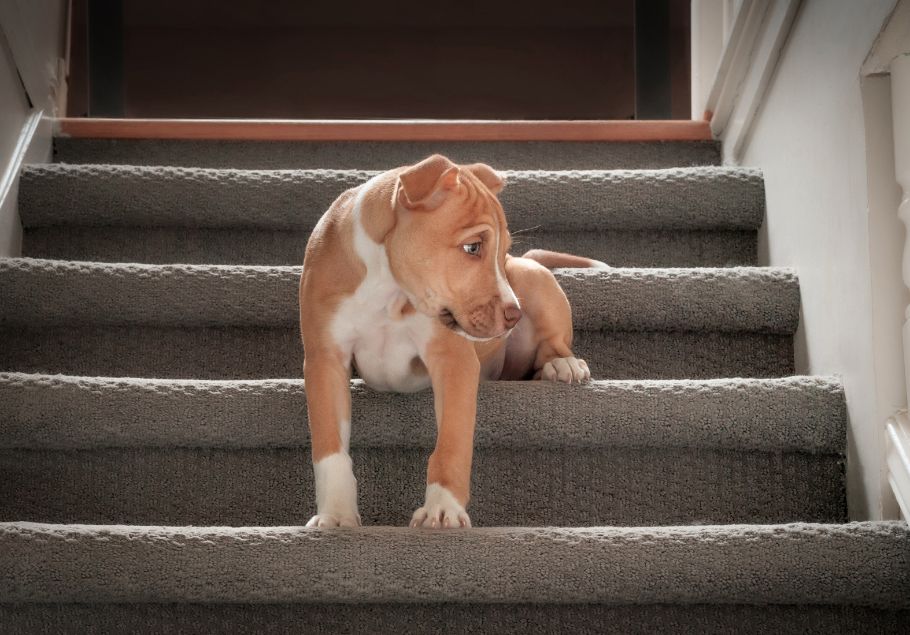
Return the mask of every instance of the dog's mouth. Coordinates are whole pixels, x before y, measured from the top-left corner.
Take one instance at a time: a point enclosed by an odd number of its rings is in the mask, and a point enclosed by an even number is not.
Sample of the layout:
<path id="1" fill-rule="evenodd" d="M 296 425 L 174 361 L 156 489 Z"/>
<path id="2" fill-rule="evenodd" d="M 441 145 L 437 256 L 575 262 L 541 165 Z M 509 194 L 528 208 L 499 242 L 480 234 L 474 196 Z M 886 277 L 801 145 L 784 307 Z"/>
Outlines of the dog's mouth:
<path id="1" fill-rule="evenodd" d="M 449 309 L 443 308 L 439 314 L 439 319 L 444 326 L 449 329 L 454 331 L 461 328 L 457 320 L 452 312 Z"/>
<path id="2" fill-rule="evenodd" d="M 496 335 L 488 337 L 478 337 L 470 334 L 462 327 L 451 310 L 444 308 L 440 311 L 438 318 L 445 327 L 459 335 L 471 341 L 478 342 L 484 342 L 508 336 L 512 329 L 509 329 Z"/>

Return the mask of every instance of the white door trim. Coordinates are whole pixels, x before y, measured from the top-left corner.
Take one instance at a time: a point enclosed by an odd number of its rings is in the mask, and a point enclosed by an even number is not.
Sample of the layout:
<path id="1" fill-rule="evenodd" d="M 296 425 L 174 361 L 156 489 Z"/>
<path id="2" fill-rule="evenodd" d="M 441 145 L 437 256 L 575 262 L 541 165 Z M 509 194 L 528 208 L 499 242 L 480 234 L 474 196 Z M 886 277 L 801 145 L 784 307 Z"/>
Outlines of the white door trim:
<path id="1" fill-rule="evenodd" d="M 886 434 L 887 442 L 886 455 L 887 479 L 894 493 L 904 519 L 910 520 L 910 420 L 905 410 L 894 415 L 886 424 Z"/>
<path id="2" fill-rule="evenodd" d="M 801 4 L 801 0 L 743 0 L 733 18 L 728 39 L 724 47 L 706 106 L 713 135 L 723 141 L 724 163 L 739 163 L 757 112 L 762 102 Z"/>

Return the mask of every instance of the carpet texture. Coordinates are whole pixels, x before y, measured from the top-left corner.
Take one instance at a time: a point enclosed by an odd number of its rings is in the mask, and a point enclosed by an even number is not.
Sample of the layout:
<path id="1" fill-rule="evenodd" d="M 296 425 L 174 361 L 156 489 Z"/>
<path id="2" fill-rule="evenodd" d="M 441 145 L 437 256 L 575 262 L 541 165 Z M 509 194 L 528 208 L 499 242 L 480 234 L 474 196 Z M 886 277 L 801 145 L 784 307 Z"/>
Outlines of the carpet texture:
<path id="1" fill-rule="evenodd" d="M 720 163 L 719 143 L 713 142 L 519 142 L 497 141 L 475 142 L 330 142 L 144 140 L 132 139 L 80 139 L 57 137 L 54 141 L 55 161 L 62 163 L 107 163 L 137 165 L 254 169 L 388 169 L 417 162 L 434 153 L 441 153 L 460 163 L 486 162 L 500 169 L 632 169 L 716 165 Z"/>
<path id="2" fill-rule="evenodd" d="M 379 172 L 360 170 L 228 170 L 108 165 L 73 165 L 51 164 L 25 167 L 20 180 L 20 212 L 24 227 L 65 224 L 92 225 L 231 227 L 264 227 L 280 229 L 311 229 L 342 191 L 360 185 Z M 506 186 L 499 196 L 513 230 L 540 226 L 555 230 L 628 229 L 758 229 L 765 209 L 762 174 L 753 168 L 704 167 L 661 170 L 504 171 Z"/>
<path id="3" fill-rule="evenodd" d="M 772 604 L 758 605 L 720 604 L 504 604 L 441 603 L 401 604 L 225 604 L 162 604 L 142 603 L 120 604 L 28 604 L 0 604 L 0 618 L 7 633 L 83 634 L 87 632 L 121 633 L 180 634 L 216 633 L 250 635 L 299 634 L 303 623 L 307 633 L 395 633 L 452 634 L 500 633 L 505 634 L 550 633 L 642 635 L 657 633 L 698 633 L 702 635 L 727 635 L 734 633 L 754 635 L 785 634 L 851 635 L 864 632 L 880 635 L 905 635 L 910 609 L 877 609 L 852 605 L 825 604 L 817 605 Z"/>
<path id="4" fill-rule="evenodd" d="M 0 260 L 0 293 L 6 300 L 0 309 L 0 325 L 49 326 L 72 324 L 177 326 L 184 327 L 238 326 L 265 327 L 294 326 L 299 319 L 298 294 L 300 267 L 201 265 L 154 265 L 55 261 L 25 258 Z M 793 270 L 774 268 L 698 268 L 690 269 L 565 269 L 554 272 L 572 305 L 574 326 L 578 330 L 749 332 L 792 334 L 798 325 L 799 285 Z"/>
<path id="5" fill-rule="evenodd" d="M 0 522 L 0 595 L 10 602 L 363 602 L 374 603 L 489 602 L 645 604 L 656 603 L 811 604 L 840 603 L 883 608 L 910 608 L 910 530 L 904 522 L 833 525 L 712 526 L 653 528 L 501 528 L 443 531 L 414 531 L 404 528 L 371 528 L 313 532 L 299 527 L 219 528 L 65 525 Z"/>
<path id="6" fill-rule="evenodd" d="M 22 259 L 0 259 L 0 342 L 0 370 L 11 371 L 206 379 L 296 377 L 301 373 L 302 350 L 297 332 L 299 267 L 122 264 Z M 558 270 L 555 275 L 572 303 L 576 353 L 588 361 L 596 378 L 702 378 L 732 376 L 766 377 L 792 373 L 792 336 L 799 322 L 799 284 L 792 270 L 768 268 Z"/>
<path id="7" fill-rule="evenodd" d="M 376 172 L 361 170 L 227 170 L 111 165 L 45 165 L 28 167 L 22 174 L 19 199 L 24 229 L 24 252 L 30 256 L 105 261 L 296 265 L 302 262 L 302 253 L 312 227 L 342 190 L 360 184 Z M 566 171 L 506 171 L 508 185 L 501 195 L 516 242 L 512 253 L 519 254 L 532 247 L 583 254 L 619 266 L 720 266 L 756 264 L 756 234 L 764 209 L 763 183 L 759 171 L 742 168 L 703 167 L 631 171 L 576 170 Z"/>
<path id="8" fill-rule="evenodd" d="M 483 384 L 478 404 L 472 512 L 475 525 L 655 525 L 673 523 L 735 522 L 747 513 L 752 522 L 785 522 L 797 519 L 830 522 L 845 521 L 844 476 L 846 413 L 842 387 L 832 378 L 795 377 L 767 380 L 596 382 L 582 386 L 501 382 Z M 313 506 L 304 388 L 301 381 L 176 381 L 0 374 L 0 408 L 9 413 L 0 428 L 0 477 L 12 492 L 0 505 L 0 519 L 40 519 L 57 522 L 192 525 L 304 524 Z M 435 442 L 431 394 L 397 395 L 370 390 L 359 381 L 353 383 L 352 453 L 360 486 L 360 512 L 366 524 L 404 525 L 423 494 L 425 461 Z"/>
<path id="9" fill-rule="evenodd" d="M 60 373 L 79 375 L 216 379 L 294 378 L 302 376 L 302 347 L 298 328 L 226 327 L 88 326 L 18 327 L 0 328 L 0 370 L 55 374 Z M 727 377 L 773 377 L 792 374 L 794 370 L 792 337 L 787 334 L 736 332 L 577 331 L 572 350 L 588 362 L 596 379 L 701 379 Z"/>
<path id="10" fill-rule="evenodd" d="M 25 228 L 23 234 L 23 253 L 34 258 L 113 262 L 255 265 L 298 265 L 302 263 L 309 232 L 246 228 L 146 227 L 87 226 L 62 225 Z M 513 235 L 512 254 L 520 255 L 533 248 L 576 253 L 620 267 L 693 267 L 751 266 L 757 264 L 757 235 L 755 231 L 665 231 L 661 230 L 568 232 L 533 230 Z"/>
<path id="11" fill-rule="evenodd" d="M 772 452 L 845 453 L 846 410 L 842 385 L 833 377 L 792 377 L 775 379 L 731 379 L 700 381 L 596 381 L 581 385 L 521 382 L 485 382 L 480 388 L 475 446 L 527 449 L 617 447 L 715 448 Z M 0 447 L 66 450 L 114 447 L 200 447 L 223 448 L 297 447 L 307 445 L 306 402 L 303 380 L 219 381 L 80 377 L 0 373 L 0 408 L 5 414 L 0 424 Z M 360 380 L 352 382 L 352 408 L 356 418 L 351 434 L 351 447 L 408 447 L 431 450 L 435 440 L 432 393 L 400 394 L 373 391 Z M 357 422 L 382 420 L 382 426 Z M 268 417 L 267 425 L 251 425 Z"/>
<path id="12" fill-rule="evenodd" d="M 757 169 L 720 167 L 717 143 L 316 143 L 55 139 L 56 164 L 29 166 L 22 173 L 19 195 L 24 257 L 0 260 L 0 618 L 3 632 L 269 633 L 326 632 L 651 633 L 904 633 L 910 614 L 910 528 L 898 522 L 849 523 L 846 497 L 847 399 L 839 378 L 794 376 L 794 341 L 800 317 L 800 283 L 791 269 L 759 267 L 757 243 L 764 210 L 764 181 Z M 426 461 L 435 441 L 433 394 L 380 394 L 354 379 L 351 448 L 364 527 L 354 530 L 307 530 L 314 499 L 297 302 L 299 267 L 308 233 L 335 196 L 383 169 L 412 162 L 439 151 L 461 162 L 484 161 L 508 173 L 503 197 L 518 254 L 533 247 L 575 252 L 609 262 L 614 269 L 555 271 L 573 307 L 575 353 L 589 361 L 595 381 L 573 386 L 536 382 L 489 382 L 480 387 L 469 512 L 476 529 L 439 532 L 405 528 L 424 495 Z"/>

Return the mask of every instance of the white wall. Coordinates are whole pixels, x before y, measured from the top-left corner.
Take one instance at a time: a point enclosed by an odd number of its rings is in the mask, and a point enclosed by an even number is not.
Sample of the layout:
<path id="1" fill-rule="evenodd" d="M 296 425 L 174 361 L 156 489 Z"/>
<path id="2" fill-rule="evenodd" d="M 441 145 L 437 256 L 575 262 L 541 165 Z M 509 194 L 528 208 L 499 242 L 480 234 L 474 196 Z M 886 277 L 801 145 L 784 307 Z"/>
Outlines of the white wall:
<path id="1" fill-rule="evenodd" d="M 12 164 L 22 128 L 28 116 L 30 109 L 25 93 L 19 80 L 14 62 L 4 41 L 0 41 L 0 176 L 0 196 L 3 196 L 5 190 L 13 186 Z M 20 251 L 21 231 L 12 196 L 7 195 L 0 202 L 0 256 L 14 255 Z"/>
<path id="2" fill-rule="evenodd" d="M 853 519 L 878 518 L 894 513 L 881 477 L 883 468 L 883 419 L 876 375 L 888 369 L 876 362 L 875 347 L 883 344 L 872 333 L 878 327 L 900 318 L 877 313 L 891 310 L 881 299 L 882 287 L 873 292 L 873 268 L 900 271 L 900 250 L 904 227 L 883 210 L 888 198 L 887 192 L 870 203 L 866 151 L 877 161 L 883 161 L 883 130 L 870 130 L 868 147 L 860 69 L 896 0 L 803 0 L 742 156 L 741 164 L 763 168 L 767 192 L 767 218 L 760 239 L 760 257 L 764 264 L 797 267 L 802 291 L 802 318 L 797 340 L 797 373 L 841 375 L 846 387 L 850 420 L 848 471 L 848 501 Z M 877 119 L 886 97 L 880 85 L 868 89 L 870 123 Z M 888 168 L 874 164 L 873 177 Z M 870 250 L 870 236 L 877 237 L 875 250 Z"/>
<path id="3" fill-rule="evenodd" d="M 20 254 L 21 232 L 16 203 L 16 175 L 25 150 L 24 143 L 27 124 L 36 122 L 37 114 L 43 111 L 48 116 L 53 116 L 58 70 L 58 61 L 64 54 L 65 0 L 0 0 L 0 257 Z M 26 158 L 30 161 L 41 161 L 50 159 L 50 123 L 46 120 L 34 130 Z M 28 95 L 24 85 L 29 88 Z"/>
<path id="4" fill-rule="evenodd" d="M 707 114 L 705 110 L 723 48 L 727 29 L 726 16 L 727 4 L 725 0 L 692 0 L 691 5 L 691 119 L 700 119 Z"/>

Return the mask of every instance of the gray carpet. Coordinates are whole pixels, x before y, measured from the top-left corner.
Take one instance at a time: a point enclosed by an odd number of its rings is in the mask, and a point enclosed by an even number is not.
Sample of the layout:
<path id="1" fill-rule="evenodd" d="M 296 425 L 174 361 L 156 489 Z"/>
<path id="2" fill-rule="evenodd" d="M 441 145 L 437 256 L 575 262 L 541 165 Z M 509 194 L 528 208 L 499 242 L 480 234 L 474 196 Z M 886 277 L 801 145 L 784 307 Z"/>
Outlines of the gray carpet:
<path id="1" fill-rule="evenodd" d="M 419 142 L 287 142 L 102 139 L 76 139 L 59 137 L 54 140 L 55 161 L 63 163 L 106 163 L 195 167 L 257 169 L 388 169 L 416 162 L 434 153 L 442 153 L 460 163 L 485 162 L 503 169 L 631 169 L 715 165 L 720 163 L 719 143 L 713 142 Z"/>
<path id="2" fill-rule="evenodd" d="M 0 328 L 0 370 L 89 375 L 162 376 L 172 378 L 284 378 L 300 376 L 301 348 L 297 331 L 297 294 L 299 267 L 116 264 L 26 259 L 0 260 Z M 767 268 L 559 270 L 556 274 L 572 304 L 576 332 L 575 351 L 588 361 L 596 378 L 697 378 L 735 376 L 765 377 L 792 373 L 792 335 L 799 322 L 799 285 L 792 270 Z"/>
<path id="3" fill-rule="evenodd" d="M 54 226 L 25 228 L 23 235 L 23 253 L 34 258 L 110 262 L 254 265 L 300 265 L 310 232 L 244 228 L 131 227 L 58 225 Z M 565 232 L 534 230 L 514 235 L 512 253 L 518 256 L 533 248 L 575 253 L 606 262 L 615 267 L 693 267 L 752 266 L 757 264 L 757 235 L 755 231 L 609 231 Z"/>
<path id="4" fill-rule="evenodd" d="M 655 603 L 806 604 L 838 603 L 883 608 L 910 608 L 910 530 L 904 522 L 886 523 L 697 526 L 657 528 L 504 528 L 414 531 L 406 528 L 375 528 L 317 531 L 296 527 L 227 528 L 209 527 L 157 527 L 0 523 L 0 595 L 8 602 L 326 602 L 385 603 L 484 602 L 647 604 Z"/>
<path id="5" fill-rule="evenodd" d="M 0 329 L 0 370 L 81 375 L 215 379 L 295 378 L 302 376 L 302 348 L 297 327 L 264 328 L 254 327 L 61 326 L 33 328 L 19 326 Z M 726 377 L 772 377 L 792 374 L 794 370 L 792 335 L 786 334 L 744 332 L 626 331 L 577 331 L 572 349 L 591 366 L 596 379 L 700 379 Z"/>
<path id="6" fill-rule="evenodd" d="M 248 170 L 92 165 L 47 164 L 26 167 L 21 174 L 19 200 L 21 218 L 25 227 L 65 224 L 86 225 L 225 227 L 252 227 L 282 229 L 311 229 L 340 192 L 363 183 L 378 172 L 362 170 Z M 593 229 L 687 229 L 756 230 L 761 223 L 764 209 L 764 192 L 761 172 L 750 168 L 704 167 L 657 170 L 504 171 L 506 186 L 500 196 L 512 231 L 541 226 L 555 230 L 589 231 Z"/>
<path id="7" fill-rule="evenodd" d="M 812 605 L 776 604 L 753 605 L 731 604 L 511 604 L 433 603 L 409 604 L 225 604 L 164 604 L 142 603 L 120 604 L 19 604 L 0 604 L 0 620 L 9 634 L 52 633 L 58 635 L 93 633 L 181 634 L 194 635 L 199 633 L 255 635 L 314 633 L 393 633 L 455 634 L 498 633 L 511 635 L 546 634 L 567 632 L 579 635 L 651 635 L 655 633 L 696 633 L 703 635 L 751 634 L 850 635 L 866 632 L 881 635 L 905 635 L 910 609 L 880 609 L 851 605 L 827 604 Z"/>
<path id="8" fill-rule="evenodd" d="M 498 382 L 482 386 L 475 446 L 473 520 L 478 525 L 645 525 L 735 522 L 746 514 L 752 522 L 845 521 L 844 470 L 846 412 L 842 388 L 835 379 L 797 377 L 767 380 L 597 382 L 583 386 Z M 176 381 L 0 374 L 0 408 L 8 413 L 0 428 L 0 476 L 11 492 L 0 504 L 0 518 L 89 523 L 119 522 L 174 525 L 277 525 L 305 523 L 312 508 L 304 390 L 301 381 Z M 424 463 L 434 444 L 432 396 L 379 393 L 353 383 L 352 451 L 360 486 L 361 513 L 366 524 L 403 524 L 421 499 Z"/>
<path id="9" fill-rule="evenodd" d="M 47 326 L 74 324 L 202 327 L 213 326 L 285 327 L 295 325 L 299 318 L 297 295 L 300 267 L 200 265 L 156 265 L 55 261 L 25 258 L 0 260 L 0 295 L 7 299 L 0 308 L 0 325 Z M 792 334 L 798 325 L 799 285 L 793 270 L 780 268 L 695 268 L 687 269 L 565 269 L 554 272 L 572 306 L 576 330 L 743 332 Z"/>
<path id="10" fill-rule="evenodd" d="M 0 619 L 4 632 L 582 632 L 899 632 L 910 616 L 910 531 L 904 523 L 849 523 L 845 491 L 847 411 L 844 389 L 836 377 L 793 377 L 793 337 L 799 322 L 800 284 L 792 270 L 754 267 L 764 206 L 764 181 L 757 170 L 720 168 L 714 143 L 247 143 L 56 139 L 57 165 L 28 167 L 22 174 L 20 201 L 26 258 L 0 260 L 0 532 Z M 365 528 L 351 531 L 304 530 L 313 497 L 296 303 L 301 251 L 312 225 L 334 197 L 375 170 L 415 160 L 433 151 L 511 171 L 504 200 L 519 252 L 534 247 L 576 251 L 621 267 L 606 271 L 562 270 L 556 273 L 574 308 L 575 350 L 590 363 L 596 381 L 583 386 L 497 381 L 481 386 L 470 511 L 477 529 L 444 533 L 403 529 L 422 496 L 426 460 L 434 441 L 432 394 L 389 395 L 353 383 L 352 449 Z"/>
<path id="11" fill-rule="evenodd" d="M 790 377 L 774 379 L 729 379 L 698 381 L 597 381 L 582 385 L 521 382 L 485 382 L 480 388 L 475 446 L 479 448 L 523 448 L 532 449 L 621 447 L 710 448 L 772 452 L 845 453 L 846 410 L 842 385 L 833 377 Z M 273 448 L 306 446 L 308 435 L 303 380 L 217 381 L 110 378 L 0 373 L 0 447 L 62 450 L 119 447 Z M 359 380 L 352 382 L 352 406 L 356 421 L 383 420 L 382 427 L 364 423 L 352 427 L 351 447 L 409 447 L 431 450 L 435 439 L 432 395 L 428 392 L 402 395 L 371 390 Z M 552 424 L 558 418 L 564 419 L 557 428 Z"/>
<path id="12" fill-rule="evenodd" d="M 103 165 L 45 165 L 28 167 L 22 174 L 19 197 L 25 235 L 24 253 L 31 256 L 106 261 L 299 265 L 309 232 L 340 191 L 361 183 L 375 172 L 361 170 L 249 171 Z M 501 196 L 516 240 L 513 254 L 535 247 L 582 254 L 620 266 L 719 266 L 756 264 L 755 234 L 763 216 L 764 194 L 760 172 L 741 168 L 702 167 L 636 171 L 533 171 L 507 172 L 508 185 Z"/>
<path id="13" fill-rule="evenodd" d="M 837 453 L 818 454 L 663 447 L 647 448 L 555 448 L 550 449 L 482 447 L 475 453 L 470 511 L 474 526 L 638 526 L 749 522 L 754 524 L 799 521 L 846 522 L 843 456 Z M 29 520 L 47 522 L 158 525 L 224 525 L 237 526 L 304 525 L 315 511 L 311 459 L 305 448 L 252 448 L 240 450 L 153 447 L 99 449 L 72 451 L 0 450 L 0 477 L 9 493 L 0 500 L 0 520 Z M 428 448 L 404 447 L 359 447 L 352 452 L 358 482 L 359 511 L 365 524 L 405 527 L 424 498 Z M 250 423 L 264 425 L 265 418 Z"/>

